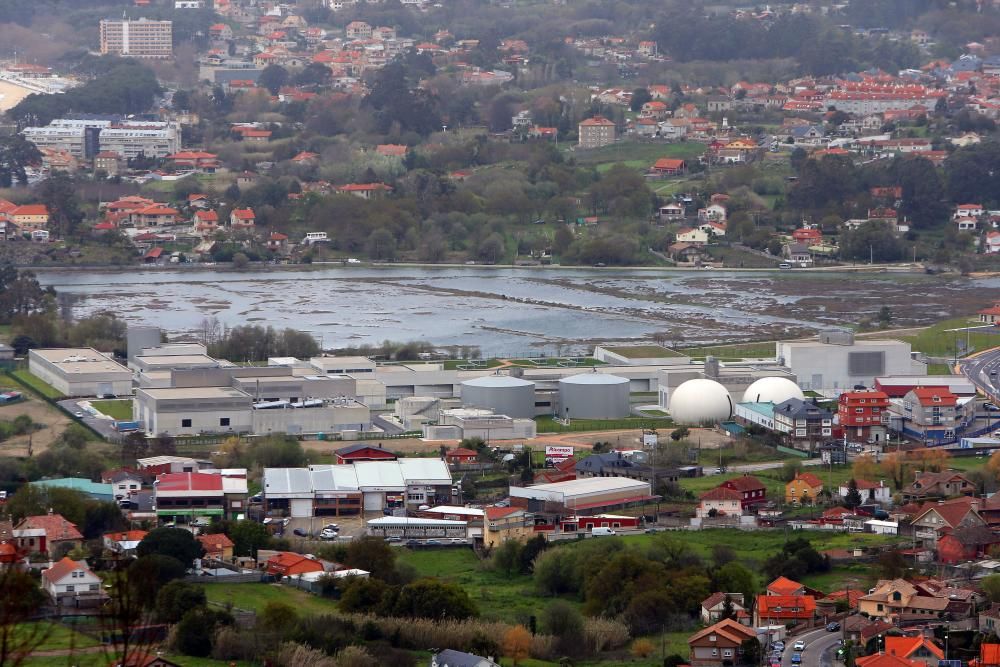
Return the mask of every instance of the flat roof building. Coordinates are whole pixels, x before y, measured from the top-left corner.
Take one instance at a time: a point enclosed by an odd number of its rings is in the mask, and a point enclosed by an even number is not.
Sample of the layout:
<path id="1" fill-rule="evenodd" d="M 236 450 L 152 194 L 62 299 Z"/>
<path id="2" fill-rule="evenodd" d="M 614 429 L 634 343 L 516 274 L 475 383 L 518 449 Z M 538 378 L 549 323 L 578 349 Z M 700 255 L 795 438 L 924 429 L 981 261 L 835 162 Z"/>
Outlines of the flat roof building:
<path id="1" fill-rule="evenodd" d="M 60 348 L 56 349 L 31 349 L 28 356 L 29 372 L 52 386 L 64 396 L 77 397 L 107 395 L 120 395 L 129 396 L 132 392 L 132 374 L 127 368 L 112 360 L 110 356 L 91 348 Z"/>
<path id="2" fill-rule="evenodd" d="M 150 20 L 142 17 L 137 20 L 118 19 L 116 20 L 100 20 L 100 50 L 102 54 L 111 54 L 127 57 L 159 59 L 167 59 L 172 57 L 172 20 Z"/>
<path id="3" fill-rule="evenodd" d="M 855 340 L 850 332 L 825 332 L 815 341 L 783 341 L 778 343 L 777 350 L 779 361 L 797 377 L 800 388 L 834 395 L 850 390 L 857 384 L 872 388 L 877 377 L 895 375 L 926 375 L 927 364 L 913 358 L 910 343 L 897 340 Z"/>
<path id="4" fill-rule="evenodd" d="M 528 487 L 510 487 L 511 505 L 524 508 L 531 512 L 560 516 L 596 514 L 615 508 L 619 508 L 634 504 L 644 503 L 654 499 L 649 482 L 621 477 L 590 477 L 562 482 L 536 485 Z"/>
<path id="5" fill-rule="evenodd" d="M 146 432 L 156 435 L 196 435 L 202 433 L 244 433 L 252 431 L 252 398 L 246 393 L 230 387 L 191 387 L 187 388 L 139 388 L 136 393 L 133 410 L 134 418 L 142 423 Z"/>

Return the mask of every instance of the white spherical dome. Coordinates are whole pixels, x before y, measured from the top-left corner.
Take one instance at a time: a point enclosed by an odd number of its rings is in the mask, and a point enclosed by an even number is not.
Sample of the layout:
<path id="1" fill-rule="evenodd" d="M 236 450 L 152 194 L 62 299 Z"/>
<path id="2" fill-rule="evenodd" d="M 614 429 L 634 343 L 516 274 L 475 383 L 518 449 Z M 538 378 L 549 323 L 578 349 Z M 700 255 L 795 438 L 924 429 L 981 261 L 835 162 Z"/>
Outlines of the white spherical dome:
<path id="1" fill-rule="evenodd" d="M 770 402 L 776 405 L 792 398 L 804 400 L 805 396 L 801 389 L 792 381 L 783 377 L 765 377 L 753 382 L 744 393 L 742 402 Z"/>
<path id="2" fill-rule="evenodd" d="M 729 392 L 718 382 L 707 379 L 692 379 L 681 384 L 671 393 L 668 411 L 675 423 L 682 425 L 697 425 L 707 422 L 714 422 L 730 419 L 733 411 L 732 402 Z"/>

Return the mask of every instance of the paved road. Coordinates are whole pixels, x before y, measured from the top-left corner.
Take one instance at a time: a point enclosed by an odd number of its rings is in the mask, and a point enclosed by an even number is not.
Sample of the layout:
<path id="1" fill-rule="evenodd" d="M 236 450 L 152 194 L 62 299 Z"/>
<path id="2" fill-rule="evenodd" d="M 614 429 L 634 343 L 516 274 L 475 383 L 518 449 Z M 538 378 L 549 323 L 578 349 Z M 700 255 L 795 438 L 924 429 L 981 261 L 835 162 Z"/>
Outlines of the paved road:
<path id="1" fill-rule="evenodd" d="M 837 644 L 841 637 L 841 632 L 827 632 L 823 627 L 787 640 L 785 651 L 782 657 L 782 667 L 793 667 L 792 656 L 795 651 L 791 648 L 795 641 L 802 640 L 806 642 L 806 648 L 801 652 L 802 660 L 801 667 L 831 667 L 834 663 L 834 657 Z"/>
<path id="2" fill-rule="evenodd" d="M 963 374 L 988 396 L 995 397 L 1000 396 L 1000 350 L 988 350 L 968 359 L 960 360 L 960 367 Z"/>
<path id="3" fill-rule="evenodd" d="M 72 414 L 82 413 L 84 417 L 76 417 L 76 419 L 85 423 L 107 439 L 112 440 L 120 435 L 114 428 L 114 421 L 103 416 L 99 417 L 86 410 L 82 403 L 86 403 L 88 399 L 66 399 L 58 402 L 61 406 Z"/>

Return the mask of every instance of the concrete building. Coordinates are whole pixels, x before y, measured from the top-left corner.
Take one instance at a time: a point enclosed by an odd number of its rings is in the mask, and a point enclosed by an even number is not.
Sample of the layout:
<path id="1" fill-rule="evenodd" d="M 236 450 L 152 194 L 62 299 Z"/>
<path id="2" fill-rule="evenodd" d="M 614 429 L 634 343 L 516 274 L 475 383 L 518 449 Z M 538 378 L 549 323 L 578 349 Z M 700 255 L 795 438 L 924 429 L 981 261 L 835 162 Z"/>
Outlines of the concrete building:
<path id="1" fill-rule="evenodd" d="M 200 517 L 212 517 L 235 520 L 242 518 L 245 514 L 248 489 L 245 469 L 220 471 L 168 473 L 158 475 L 154 487 L 156 515 L 161 520 L 189 523 Z"/>
<path id="2" fill-rule="evenodd" d="M 367 531 L 369 535 L 385 538 L 390 537 L 397 537 L 403 539 L 426 539 L 430 538 L 453 539 L 469 539 L 468 523 L 464 521 L 411 517 L 384 516 L 367 521 Z"/>
<path id="3" fill-rule="evenodd" d="M 601 116 L 595 116 L 579 123 L 578 128 L 578 144 L 580 148 L 587 149 L 597 148 L 615 143 L 616 137 L 616 127 L 614 122 Z"/>
<path id="4" fill-rule="evenodd" d="M 228 387 L 193 387 L 189 388 L 141 388 L 137 390 L 134 402 L 133 417 L 142 423 L 145 431 L 155 435 L 195 435 L 203 433 L 247 433 L 253 431 L 252 408 L 252 398 L 244 392 Z"/>
<path id="5" fill-rule="evenodd" d="M 933 444 L 938 444 L 955 440 L 961 431 L 974 423 L 975 411 L 975 396 L 958 396 L 944 386 L 933 387 L 923 386 L 912 389 L 900 399 L 892 399 L 889 404 L 890 420 L 899 420 L 899 430 L 909 437 Z"/>
<path id="6" fill-rule="evenodd" d="M 499 440 L 526 439 L 536 437 L 536 422 L 531 419 L 514 419 L 506 415 L 494 414 L 491 410 L 460 408 L 440 411 L 438 424 L 423 424 L 424 437 L 429 440 L 442 440 L 474 438 L 481 438 L 487 442 Z"/>
<path id="7" fill-rule="evenodd" d="M 828 332 L 821 334 L 818 341 L 785 341 L 777 343 L 778 360 L 798 378 L 800 387 L 823 393 L 838 394 L 857 385 L 873 386 L 876 377 L 891 375 L 926 375 L 926 364 L 913 358 L 910 344 L 902 341 L 892 340 L 855 340 L 852 332 Z"/>
<path id="8" fill-rule="evenodd" d="M 438 459 L 400 459 L 396 461 L 368 461 L 342 465 L 318 465 L 305 468 L 265 468 L 263 491 L 265 510 L 278 511 L 293 517 L 336 516 L 388 509 L 416 509 L 422 505 L 435 505 L 449 503 L 452 497 L 452 477 L 445 462 Z"/>
<path id="9" fill-rule="evenodd" d="M 79 118 L 62 118 L 53 120 L 46 126 L 25 127 L 22 131 L 23 136 L 41 150 L 50 149 L 67 152 L 75 158 L 91 160 L 103 152 L 115 152 L 124 159 L 135 158 L 141 154 L 147 157 L 162 158 L 181 150 L 181 125 L 174 121 L 132 121 L 119 116 L 90 116 Z"/>
<path id="10" fill-rule="evenodd" d="M 110 395 L 129 396 L 132 392 L 132 374 L 128 369 L 114 361 L 110 357 L 91 348 L 54 348 L 52 349 L 31 349 L 28 356 L 29 372 L 52 386 L 64 396 L 76 397 Z"/>
<path id="11" fill-rule="evenodd" d="M 100 20 L 100 53 L 111 54 L 126 57 L 158 59 L 168 59 L 172 57 L 172 21 L 141 19 L 135 20 L 122 19 L 112 20 Z"/>

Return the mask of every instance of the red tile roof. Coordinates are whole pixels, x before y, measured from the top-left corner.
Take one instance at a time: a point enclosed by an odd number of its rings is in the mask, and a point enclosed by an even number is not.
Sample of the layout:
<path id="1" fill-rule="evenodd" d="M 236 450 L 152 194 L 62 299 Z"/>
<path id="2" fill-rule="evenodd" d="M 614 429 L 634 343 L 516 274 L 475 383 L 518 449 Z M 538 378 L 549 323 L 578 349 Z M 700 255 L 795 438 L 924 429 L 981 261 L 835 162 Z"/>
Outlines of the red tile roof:
<path id="1" fill-rule="evenodd" d="M 17 216 L 19 215 L 32 216 L 49 215 L 49 212 L 47 208 L 44 204 L 32 204 L 28 205 L 17 206 L 10 214 Z"/>
<path id="2" fill-rule="evenodd" d="M 760 618 L 781 619 L 808 619 L 813 617 L 816 607 L 816 599 L 810 596 L 800 595 L 757 595 L 757 613 Z"/>
<path id="3" fill-rule="evenodd" d="M 752 629 L 747 627 L 732 619 L 725 619 L 700 631 L 688 638 L 688 644 L 690 645 L 695 643 L 702 639 L 711 635 L 719 635 L 736 644 L 742 644 L 743 641 L 756 638 L 756 632 Z"/>
<path id="4" fill-rule="evenodd" d="M 752 475 L 746 475 L 734 478 L 723 483 L 730 488 L 745 492 L 755 490 L 762 490 L 767 488 L 762 482 Z"/>
<path id="5" fill-rule="evenodd" d="M 614 122 L 607 119 L 602 116 L 595 116 L 595 117 L 587 119 L 579 123 L 582 126 L 614 126 Z"/>
<path id="6" fill-rule="evenodd" d="M 968 513 L 973 510 L 972 506 L 976 499 L 965 497 L 961 497 L 950 500 L 941 502 L 926 502 L 914 518 L 914 522 L 930 510 L 935 510 L 942 518 L 949 527 L 957 527 Z"/>
<path id="7" fill-rule="evenodd" d="M 200 535 L 196 537 L 205 550 L 206 554 L 222 552 L 224 548 L 234 548 L 234 544 L 228 536 L 222 533 L 216 534 Z"/>
<path id="8" fill-rule="evenodd" d="M 521 508 L 513 507 L 488 507 L 484 509 L 487 520 L 495 520 L 503 518 L 519 511 L 521 511 Z"/>
<path id="9" fill-rule="evenodd" d="M 247 208 L 245 209 L 235 209 L 232 211 L 232 215 L 241 220 L 251 220 L 255 219 L 255 214 L 251 208 Z"/>
<path id="10" fill-rule="evenodd" d="M 462 448 L 458 448 L 452 449 L 446 452 L 446 458 L 461 457 L 478 456 L 478 452 L 467 448 Z"/>
<path id="11" fill-rule="evenodd" d="M 857 667 L 925 667 L 925 663 L 887 654 L 880 653 L 858 658 L 854 661 Z"/>
<path id="12" fill-rule="evenodd" d="M 148 534 L 147 531 L 141 530 L 131 530 L 126 531 L 106 533 L 101 537 L 118 542 L 122 542 L 141 541 Z"/>
<path id="13" fill-rule="evenodd" d="M 912 392 L 922 406 L 931 406 L 935 405 L 944 406 L 956 406 L 958 397 L 950 392 L 947 387 L 919 387 L 912 390 Z"/>
<path id="14" fill-rule="evenodd" d="M 796 595 L 794 594 L 805 587 L 800 583 L 783 576 L 779 577 L 766 586 L 767 591 L 780 596 L 787 596 Z"/>
<path id="15" fill-rule="evenodd" d="M 815 475 L 811 473 L 806 472 L 797 474 L 796 478 L 802 481 L 807 484 L 811 488 L 816 488 L 822 486 L 823 482 Z"/>
<path id="16" fill-rule="evenodd" d="M 909 658 L 912 654 L 920 648 L 924 647 L 933 655 L 940 660 L 944 658 L 944 651 L 932 641 L 922 635 L 918 636 L 890 636 L 886 635 L 884 646 L 885 653 L 905 658 Z"/>
<path id="17" fill-rule="evenodd" d="M 15 530 L 32 529 L 40 529 L 44 531 L 48 541 L 73 540 L 83 540 L 83 535 L 78 531 L 77 526 L 58 514 L 50 514 L 27 517 L 17 526 Z"/>
<path id="18" fill-rule="evenodd" d="M 710 490 L 704 493 L 699 496 L 701 500 L 725 500 L 742 501 L 742 493 L 738 491 L 722 486 Z"/>
<path id="19" fill-rule="evenodd" d="M 222 476 L 217 474 L 184 472 L 180 473 L 170 473 L 162 474 L 157 477 L 157 492 L 172 491 L 223 491 Z"/>
<path id="20" fill-rule="evenodd" d="M 87 565 L 84 561 L 74 561 L 68 557 L 64 557 L 50 568 L 42 572 L 42 577 L 49 581 L 54 583 L 59 581 L 71 572 L 78 570 L 90 571 Z"/>

